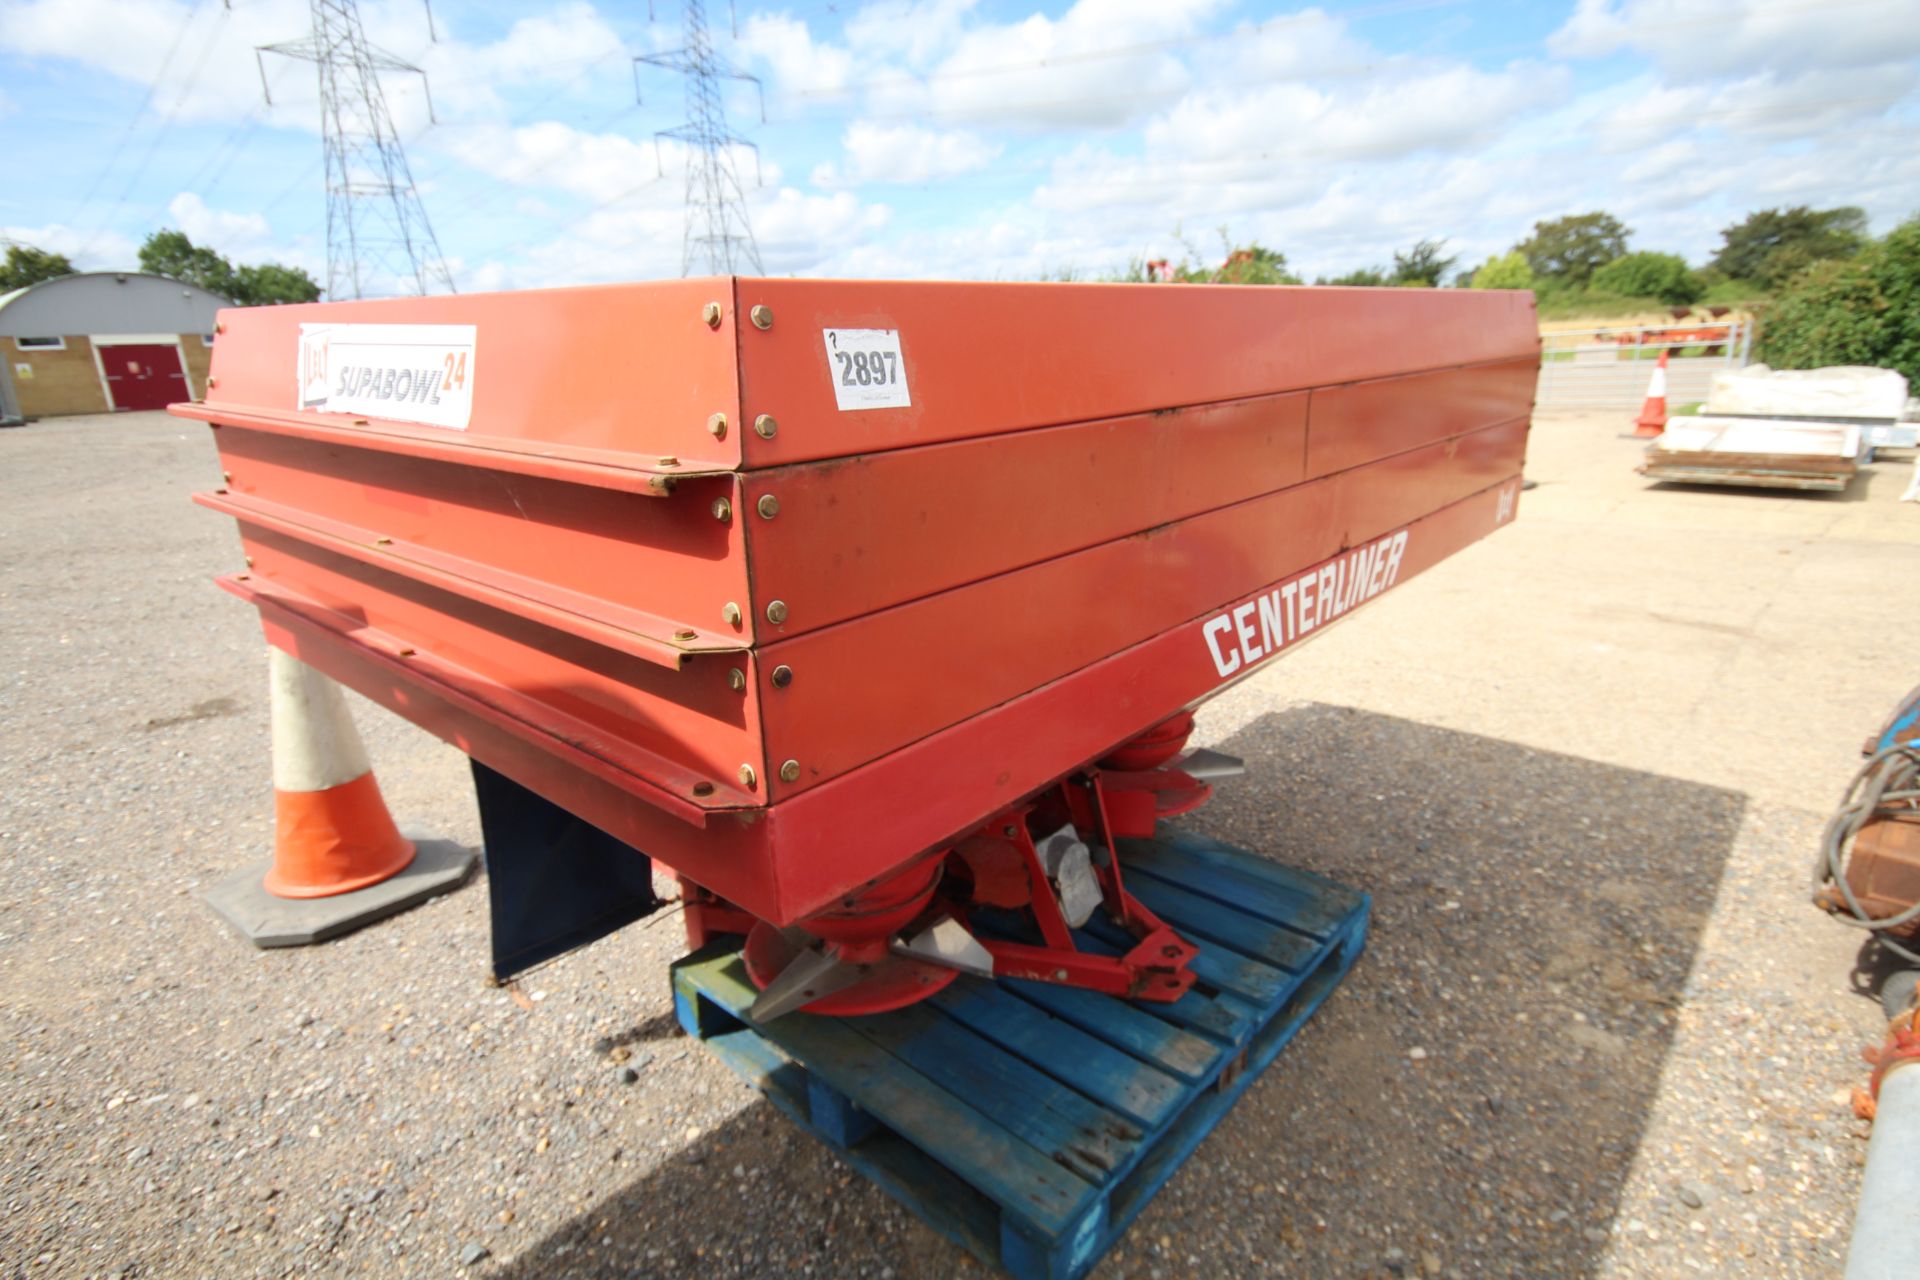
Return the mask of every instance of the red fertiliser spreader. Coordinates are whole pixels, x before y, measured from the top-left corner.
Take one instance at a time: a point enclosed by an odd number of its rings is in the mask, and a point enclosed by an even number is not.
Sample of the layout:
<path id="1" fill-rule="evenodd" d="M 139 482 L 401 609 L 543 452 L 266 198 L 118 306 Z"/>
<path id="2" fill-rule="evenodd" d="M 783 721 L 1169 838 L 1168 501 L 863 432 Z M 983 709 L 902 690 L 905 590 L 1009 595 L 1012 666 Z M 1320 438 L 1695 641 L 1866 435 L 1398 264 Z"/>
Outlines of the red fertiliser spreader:
<path id="1" fill-rule="evenodd" d="M 500 294 L 223 311 L 206 401 L 174 409 L 215 427 L 225 485 L 197 500 L 237 521 L 248 564 L 220 584 L 258 608 L 271 643 L 456 745 L 476 762 L 501 976 L 592 939 L 655 907 L 646 857 L 679 876 L 692 940 L 743 932 L 757 1023 L 791 1012 L 870 1014 L 928 999 L 964 972 L 1172 1002 L 1192 987 L 1195 946 L 1129 889 L 1118 846 L 1201 804 L 1237 761 L 1187 747 L 1195 706 L 1514 517 L 1540 347 L 1530 294 L 1493 291 L 1135 285 L 903 283 L 723 278 Z M 1074 932 L 1099 914 L 1130 941 L 1101 953 L 1077 946 Z M 1024 931 L 978 927 L 983 915 L 1024 920 Z"/>

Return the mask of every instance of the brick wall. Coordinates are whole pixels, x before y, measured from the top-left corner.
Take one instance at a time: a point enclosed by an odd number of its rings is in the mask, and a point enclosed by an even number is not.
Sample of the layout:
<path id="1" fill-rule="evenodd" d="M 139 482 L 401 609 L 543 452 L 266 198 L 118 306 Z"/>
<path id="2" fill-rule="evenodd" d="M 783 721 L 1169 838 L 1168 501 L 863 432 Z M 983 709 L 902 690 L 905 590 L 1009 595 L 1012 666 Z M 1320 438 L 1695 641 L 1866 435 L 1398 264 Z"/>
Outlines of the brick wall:
<path id="1" fill-rule="evenodd" d="M 29 418 L 70 414 L 107 412 L 109 407 L 94 360 L 92 343 L 84 336 L 68 335 L 65 350 L 38 348 L 20 349 L 13 338 L 0 339 L 0 355 L 6 359 L 22 415 Z M 21 365 L 29 366 L 31 373 L 22 373 Z"/>

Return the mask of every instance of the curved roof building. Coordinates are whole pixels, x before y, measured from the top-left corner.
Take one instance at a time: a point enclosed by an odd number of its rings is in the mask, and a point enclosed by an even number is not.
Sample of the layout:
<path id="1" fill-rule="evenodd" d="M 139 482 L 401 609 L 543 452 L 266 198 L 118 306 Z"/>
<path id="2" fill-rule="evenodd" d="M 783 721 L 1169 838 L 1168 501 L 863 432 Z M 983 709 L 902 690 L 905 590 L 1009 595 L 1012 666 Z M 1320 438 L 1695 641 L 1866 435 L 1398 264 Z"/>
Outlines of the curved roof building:
<path id="1" fill-rule="evenodd" d="M 204 397 L 217 309 L 232 304 L 205 289 L 170 278 L 138 272 L 73 273 L 0 295 L 0 420 L 161 408 L 170 403 Z"/>

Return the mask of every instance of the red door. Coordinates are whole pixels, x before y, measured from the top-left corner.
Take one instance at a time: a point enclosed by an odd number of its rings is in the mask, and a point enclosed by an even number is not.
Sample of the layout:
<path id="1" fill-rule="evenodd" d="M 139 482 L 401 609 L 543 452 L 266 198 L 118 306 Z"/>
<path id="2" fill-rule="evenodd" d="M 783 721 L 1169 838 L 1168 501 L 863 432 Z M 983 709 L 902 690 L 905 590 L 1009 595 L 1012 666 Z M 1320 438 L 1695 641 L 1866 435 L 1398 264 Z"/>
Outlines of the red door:
<path id="1" fill-rule="evenodd" d="M 170 404 L 191 399 L 176 346 L 170 344 L 104 345 L 97 349 L 105 374 L 113 408 L 118 411 L 163 409 Z"/>

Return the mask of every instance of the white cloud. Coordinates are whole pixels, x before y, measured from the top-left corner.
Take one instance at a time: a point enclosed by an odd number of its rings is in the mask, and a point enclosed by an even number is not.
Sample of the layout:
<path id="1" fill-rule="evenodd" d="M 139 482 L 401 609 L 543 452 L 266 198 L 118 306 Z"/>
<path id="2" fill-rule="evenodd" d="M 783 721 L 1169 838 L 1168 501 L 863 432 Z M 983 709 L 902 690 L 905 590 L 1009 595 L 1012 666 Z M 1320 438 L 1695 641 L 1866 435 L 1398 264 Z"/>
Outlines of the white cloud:
<path id="1" fill-rule="evenodd" d="M 267 219 L 259 213 L 240 213 L 211 209 L 198 194 L 183 192 L 176 196 L 167 207 L 173 225 L 186 234 L 194 243 L 211 248 L 230 258 L 247 258 L 270 244 L 272 232 Z"/>
<path id="2" fill-rule="evenodd" d="M 843 163 L 826 163 L 816 168 L 811 179 L 812 185 L 827 188 L 875 183 L 911 184 L 949 178 L 984 168 L 1004 149 L 966 131 L 937 132 L 911 125 L 885 125 L 867 121 L 855 121 L 841 140 L 845 157 Z"/>
<path id="3" fill-rule="evenodd" d="M 857 99 L 873 117 L 928 116 L 1021 130 L 1115 126 L 1138 118 L 1187 88 L 1193 78 L 1175 49 L 1200 37 L 1203 23 L 1230 0 L 1078 0 L 1056 19 L 1039 12 L 1005 23 L 970 22 L 975 0 L 883 0 L 863 8 L 848 21 L 844 46 L 815 41 L 805 25 L 786 15 L 752 21 L 742 44 L 772 70 L 778 107 L 790 113 Z"/>
<path id="4" fill-rule="evenodd" d="M 1145 128 L 1144 137 L 1150 156 L 1226 158 L 1263 152 L 1301 159 L 1381 159 L 1430 149 L 1453 150 L 1484 143 L 1521 115 L 1553 102 L 1565 91 L 1566 77 L 1560 70 L 1524 64 L 1492 74 L 1462 65 L 1423 68 L 1394 59 L 1377 80 L 1325 89 L 1286 81 L 1260 90 L 1231 86 L 1191 94 Z"/>
<path id="5" fill-rule="evenodd" d="M 0 240 L 9 240 L 68 256 L 78 270 L 133 269 L 137 259 L 137 245 L 127 237 L 111 232 L 101 233 L 57 223 L 49 223 L 36 226 L 16 225 L 0 226 Z"/>
<path id="6" fill-rule="evenodd" d="M 852 53 L 843 47 L 815 41 L 806 24 L 785 14 L 760 15 L 750 18 L 740 40 L 741 49 L 771 68 L 776 83 L 801 97 L 837 98 L 852 81 L 856 65 Z"/>
<path id="7" fill-rule="evenodd" d="M 1750 71 L 1785 73 L 1811 68 L 1848 68 L 1882 64 L 1920 55 L 1920 21 L 1910 0 L 1858 0 L 1842 5 L 1813 4 L 1802 0 L 1579 0 L 1573 15 L 1548 39 L 1549 50 L 1560 57 L 1591 58 L 1631 49 L 1650 58 L 1675 80 L 1692 80 Z"/>
<path id="8" fill-rule="evenodd" d="M 849 45 L 868 61 L 897 61 L 910 68 L 923 70 L 936 63 L 958 41 L 967 18 L 977 6 L 977 0 L 877 0 L 860 8 L 846 23 L 845 29 Z"/>
<path id="9" fill-rule="evenodd" d="M 584 132 L 557 121 L 545 121 L 514 128 L 502 126 L 481 126 L 448 134 L 442 145 L 463 162 L 484 173 L 500 187 L 552 189 L 597 201 L 610 200 L 661 174 L 669 159 L 677 169 L 685 154 L 683 145 L 662 139 L 658 156 L 653 141 L 643 143 L 621 134 Z"/>
<path id="10" fill-rule="evenodd" d="M 1911 94 L 1920 83 L 1920 70 L 1911 65 L 1897 64 L 1848 70 L 1818 69 L 1788 74 L 1769 71 L 1710 84 L 1656 84 L 1641 80 L 1639 91 L 1594 119 L 1590 127 L 1597 143 L 1610 151 L 1627 152 L 1653 147 L 1691 129 L 1714 128 L 1726 133 L 1783 138 L 1822 136 L 1882 113 Z"/>
<path id="11" fill-rule="evenodd" d="M 318 132 L 317 79 L 307 61 L 268 53 L 264 61 L 274 103 L 270 111 L 262 103 L 256 47 L 300 41 L 310 31 L 310 9 L 298 0 L 263 0 L 235 7 L 175 0 L 20 0 L 0 6 L 0 49 L 25 57 L 65 60 L 152 89 L 146 114 L 185 122 L 234 122 L 238 113 L 257 109 L 275 124 Z M 547 14 L 519 20 L 496 41 L 477 45 L 458 40 L 440 13 L 438 44 L 430 41 L 424 10 L 407 0 L 380 0 L 360 6 L 368 37 L 375 45 L 430 72 L 435 106 L 444 114 L 501 115 L 500 86 L 548 83 L 566 87 L 585 83 L 583 70 L 599 62 L 624 79 L 626 71 L 620 38 L 589 4 L 573 2 Z M 419 77 L 387 71 L 380 79 L 390 112 L 404 137 L 428 127 L 427 93 Z"/>
<path id="12" fill-rule="evenodd" d="M 528 288 L 678 276 L 686 214 L 678 181 L 649 188 L 611 207 L 596 210 L 510 259 L 491 258 L 461 275 L 462 288 Z M 827 196 L 806 193 L 790 188 L 756 190 L 748 194 L 748 213 L 765 271 L 771 275 L 817 274 L 837 255 L 852 251 L 889 225 L 891 211 L 887 206 L 865 203 L 846 191 Z"/>

